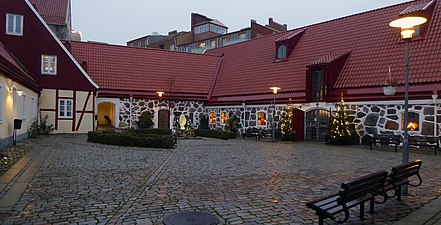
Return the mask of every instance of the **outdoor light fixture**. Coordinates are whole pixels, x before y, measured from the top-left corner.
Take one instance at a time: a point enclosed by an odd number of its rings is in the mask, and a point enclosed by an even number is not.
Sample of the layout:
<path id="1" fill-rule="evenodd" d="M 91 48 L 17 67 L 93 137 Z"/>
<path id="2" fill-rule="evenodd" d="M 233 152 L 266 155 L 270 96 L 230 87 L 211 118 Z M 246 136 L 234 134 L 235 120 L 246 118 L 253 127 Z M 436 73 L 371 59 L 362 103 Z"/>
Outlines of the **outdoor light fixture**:
<path id="1" fill-rule="evenodd" d="M 270 87 L 270 88 L 273 92 L 273 94 L 277 94 L 278 92 L 278 90 L 282 89 L 279 87 L 273 86 L 275 87 Z"/>
<path id="2" fill-rule="evenodd" d="M 272 91 L 274 95 L 273 104 L 272 122 L 273 123 L 272 126 L 272 142 L 275 142 L 275 112 L 276 108 L 275 107 L 276 95 L 281 88 L 276 86 L 272 86 L 274 87 L 270 87 L 270 88 Z"/>
<path id="3" fill-rule="evenodd" d="M 165 92 L 161 91 L 158 91 L 156 92 L 160 98 L 163 97 L 163 96 Z"/>
<path id="4" fill-rule="evenodd" d="M 409 122 L 409 113 L 408 109 L 409 105 L 409 56 L 410 42 L 415 32 L 414 27 L 425 23 L 428 20 L 424 17 L 413 16 L 409 17 L 403 17 L 395 20 L 389 23 L 390 27 L 401 28 L 401 36 L 403 40 L 405 40 L 405 90 L 404 113 L 404 124 L 406 124 L 404 127 L 403 144 L 402 150 L 403 154 L 402 158 L 402 162 L 405 163 L 409 162 L 409 136 L 408 131 L 409 129 L 407 125 Z M 408 190 L 405 184 L 402 189 L 403 194 L 407 194 Z"/>
<path id="5" fill-rule="evenodd" d="M 23 95 L 23 91 L 22 90 L 18 90 L 16 91 L 18 95 L 18 96 L 22 96 Z"/>

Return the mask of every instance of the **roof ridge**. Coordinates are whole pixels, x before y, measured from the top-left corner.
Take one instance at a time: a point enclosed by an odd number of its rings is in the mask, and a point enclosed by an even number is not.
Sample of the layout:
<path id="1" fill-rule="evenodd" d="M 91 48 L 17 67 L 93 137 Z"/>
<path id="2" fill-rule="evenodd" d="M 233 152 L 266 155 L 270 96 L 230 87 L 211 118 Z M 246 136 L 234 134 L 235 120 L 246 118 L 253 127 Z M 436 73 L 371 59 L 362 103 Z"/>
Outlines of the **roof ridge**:
<path id="1" fill-rule="evenodd" d="M 201 56 L 210 56 L 220 58 L 220 56 L 212 54 L 202 54 L 187 52 L 173 51 L 165 49 L 152 48 L 148 48 L 132 46 L 128 46 L 115 44 L 99 42 L 91 41 L 86 41 L 88 42 L 82 41 L 66 41 L 64 42 L 71 43 L 79 43 L 84 44 L 99 45 L 115 47 L 128 48 L 133 49 L 137 49 L 145 51 L 157 51 L 168 52 L 174 54 L 187 54 Z"/>

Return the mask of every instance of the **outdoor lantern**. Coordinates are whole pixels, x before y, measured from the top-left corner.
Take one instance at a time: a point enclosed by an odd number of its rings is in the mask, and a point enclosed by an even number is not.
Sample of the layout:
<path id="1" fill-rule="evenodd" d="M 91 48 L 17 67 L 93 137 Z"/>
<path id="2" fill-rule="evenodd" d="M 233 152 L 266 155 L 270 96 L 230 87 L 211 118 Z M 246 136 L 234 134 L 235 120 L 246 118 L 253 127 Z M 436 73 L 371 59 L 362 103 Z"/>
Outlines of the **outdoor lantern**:
<path id="1" fill-rule="evenodd" d="M 164 96 L 162 95 L 166 92 L 160 91 L 155 92 L 157 93 L 160 98 Z"/>
<path id="2" fill-rule="evenodd" d="M 279 87 L 273 86 L 275 87 L 270 87 L 270 88 L 273 92 L 273 94 L 277 94 L 278 90 L 282 89 Z"/>
<path id="3" fill-rule="evenodd" d="M 403 17 L 395 20 L 389 23 L 390 26 L 393 27 L 397 28 L 401 28 L 401 35 L 402 39 L 410 39 L 412 38 L 415 31 L 414 27 L 423 24 L 427 22 L 427 18 L 416 16 L 412 16 L 408 17 Z"/>

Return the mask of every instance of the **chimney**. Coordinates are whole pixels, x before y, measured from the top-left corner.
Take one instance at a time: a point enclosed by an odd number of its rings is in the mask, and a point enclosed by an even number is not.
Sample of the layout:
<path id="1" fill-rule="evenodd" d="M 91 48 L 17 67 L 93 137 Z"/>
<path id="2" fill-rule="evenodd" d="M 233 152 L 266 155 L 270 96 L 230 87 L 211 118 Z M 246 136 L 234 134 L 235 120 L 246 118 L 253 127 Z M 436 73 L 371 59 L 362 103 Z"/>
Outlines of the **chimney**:
<path id="1" fill-rule="evenodd" d="M 251 24 L 256 24 L 258 22 L 254 19 L 251 19 Z"/>
<path id="2" fill-rule="evenodd" d="M 273 22 L 273 18 L 269 17 L 271 18 L 268 18 L 268 23 L 270 26 Z"/>
<path id="3" fill-rule="evenodd" d="M 288 29 L 287 24 L 283 24 L 283 26 L 284 26 L 287 31 Z"/>
<path id="4" fill-rule="evenodd" d="M 177 35 L 177 30 L 173 30 L 173 31 L 168 32 L 168 36 L 173 36 Z"/>

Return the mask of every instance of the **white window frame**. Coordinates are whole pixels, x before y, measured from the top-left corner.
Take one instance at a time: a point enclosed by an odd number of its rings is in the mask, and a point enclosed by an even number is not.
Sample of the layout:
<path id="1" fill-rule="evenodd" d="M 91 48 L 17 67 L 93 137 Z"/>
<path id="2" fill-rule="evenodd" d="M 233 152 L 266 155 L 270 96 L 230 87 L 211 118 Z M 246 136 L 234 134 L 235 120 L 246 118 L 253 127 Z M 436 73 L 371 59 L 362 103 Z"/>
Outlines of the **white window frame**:
<path id="1" fill-rule="evenodd" d="M 73 105 L 73 99 L 59 99 L 58 102 L 58 118 L 73 118 L 73 112 L 74 114 Z M 70 104 L 71 108 L 70 112 L 70 116 L 67 115 L 69 111 L 68 110 L 68 102 L 72 103 Z M 62 109 L 65 115 L 61 115 Z M 63 102 L 64 102 L 64 104 L 60 104 Z"/>
<path id="2" fill-rule="evenodd" d="M 36 97 L 32 97 L 31 100 L 31 118 L 32 120 L 36 120 L 37 116 L 37 102 Z"/>
<path id="3" fill-rule="evenodd" d="M 23 36 L 23 27 L 24 19 L 23 15 L 19 15 L 10 13 L 6 13 L 6 28 L 5 30 L 6 34 L 11 35 L 19 36 Z M 8 30 L 8 26 L 10 21 L 9 20 L 9 16 L 13 15 L 11 16 L 13 16 L 13 22 L 12 20 L 13 26 L 13 30 L 11 31 Z M 17 32 L 16 28 L 17 28 L 16 22 L 17 24 L 17 18 L 20 18 L 21 22 L 20 27 L 20 32 Z"/>
<path id="4" fill-rule="evenodd" d="M 4 86 L 0 85 L 0 124 L 3 123 L 3 87 Z"/>
<path id="5" fill-rule="evenodd" d="M 26 118 L 26 95 L 24 94 L 23 93 L 21 97 L 22 99 L 22 103 L 21 116 L 22 120 L 25 120 Z"/>
<path id="6" fill-rule="evenodd" d="M 50 75 L 57 75 L 57 71 L 58 67 L 57 62 L 57 56 L 53 55 L 46 54 L 42 54 L 41 59 L 41 74 Z M 53 72 L 51 72 L 45 71 L 44 66 L 44 60 L 46 56 L 48 59 L 48 67 L 50 68 L 52 66 L 50 58 L 53 57 L 55 60 L 55 67 Z"/>

